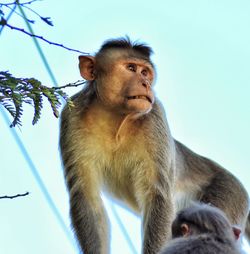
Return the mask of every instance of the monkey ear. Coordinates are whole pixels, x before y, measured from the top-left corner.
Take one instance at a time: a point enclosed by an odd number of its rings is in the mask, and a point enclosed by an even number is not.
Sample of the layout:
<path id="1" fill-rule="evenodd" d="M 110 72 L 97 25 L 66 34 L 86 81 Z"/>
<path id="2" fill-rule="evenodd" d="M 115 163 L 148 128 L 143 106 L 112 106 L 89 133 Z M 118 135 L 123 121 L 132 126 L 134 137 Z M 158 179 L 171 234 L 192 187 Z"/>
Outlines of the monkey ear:
<path id="1" fill-rule="evenodd" d="M 238 240 L 240 237 L 241 233 L 241 229 L 237 226 L 233 225 L 232 228 L 235 238 L 235 240 Z"/>
<path id="2" fill-rule="evenodd" d="M 183 236 L 183 237 L 191 235 L 190 234 L 190 229 L 188 224 L 184 223 L 182 223 L 181 226 L 181 232 Z"/>
<path id="3" fill-rule="evenodd" d="M 85 80 L 90 80 L 90 81 L 95 79 L 94 71 L 95 63 L 95 57 L 91 56 L 86 56 L 82 55 L 80 56 L 79 57 L 79 67 L 81 75 Z"/>

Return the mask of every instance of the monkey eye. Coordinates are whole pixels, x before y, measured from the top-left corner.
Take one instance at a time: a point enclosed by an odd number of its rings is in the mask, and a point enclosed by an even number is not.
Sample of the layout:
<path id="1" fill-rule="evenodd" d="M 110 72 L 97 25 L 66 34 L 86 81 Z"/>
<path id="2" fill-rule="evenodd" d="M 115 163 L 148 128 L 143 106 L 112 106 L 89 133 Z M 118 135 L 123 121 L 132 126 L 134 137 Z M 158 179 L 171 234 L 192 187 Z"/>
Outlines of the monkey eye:
<path id="1" fill-rule="evenodd" d="M 136 64 L 130 63 L 127 65 L 127 69 L 133 72 L 136 72 Z"/>
<path id="2" fill-rule="evenodd" d="M 143 69 L 141 72 L 142 75 L 146 77 L 148 74 L 148 70 L 147 69 Z"/>

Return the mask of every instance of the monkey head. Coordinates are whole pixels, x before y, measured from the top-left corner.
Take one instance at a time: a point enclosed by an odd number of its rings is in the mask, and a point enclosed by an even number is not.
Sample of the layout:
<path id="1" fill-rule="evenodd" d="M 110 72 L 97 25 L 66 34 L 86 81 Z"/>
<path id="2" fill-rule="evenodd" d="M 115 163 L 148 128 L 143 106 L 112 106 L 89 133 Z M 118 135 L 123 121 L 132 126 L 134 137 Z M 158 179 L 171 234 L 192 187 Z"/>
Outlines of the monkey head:
<path id="1" fill-rule="evenodd" d="M 213 233 L 219 236 L 228 236 L 237 241 L 240 237 L 241 233 L 241 229 L 237 226 L 231 224 L 224 213 L 219 209 L 210 205 L 202 204 L 195 204 L 183 210 L 178 213 L 178 214 L 172 225 L 172 234 L 173 238 L 180 237 L 188 237 L 192 235 L 198 235 L 204 233 Z"/>
<path id="2" fill-rule="evenodd" d="M 155 69 L 149 58 L 151 52 L 150 48 L 142 44 L 133 44 L 128 40 L 122 40 L 114 45 L 109 41 L 104 44 L 95 56 L 79 56 L 79 64 L 80 72 L 83 78 L 89 81 L 89 85 L 94 87 L 97 97 L 101 104 L 108 109 L 122 115 L 134 114 L 146 114 L 152 109 L 154 102 L 154 94 L 152 88 L 155 77 Z"/>

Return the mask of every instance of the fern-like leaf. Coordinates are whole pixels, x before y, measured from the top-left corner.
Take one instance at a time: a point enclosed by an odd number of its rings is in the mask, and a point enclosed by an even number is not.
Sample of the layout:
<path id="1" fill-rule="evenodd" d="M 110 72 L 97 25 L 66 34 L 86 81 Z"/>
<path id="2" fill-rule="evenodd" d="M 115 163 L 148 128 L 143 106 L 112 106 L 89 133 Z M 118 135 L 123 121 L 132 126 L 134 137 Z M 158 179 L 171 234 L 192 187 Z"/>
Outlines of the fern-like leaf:
<path id="1" fill-rule="evenodd" d="M 84 81 L 77 82 L 60 87 L 52 87 L 52 88 L 42 85 L 41 82 L 33 78 L 18 78 L 14 77 L 8 72 L 0 71 L 0 102 L 6 110 L 10 113 L 13 118 L 11 125 L 13 127 L 17 125 L 21 126 L 21 117 L 23 113 L 23 103 L 29 104 L 34 107 L 34 114 L 32 122 L 33 125 L 37 123 L 41 116 L 42 109 L 43 105 L 43 97 L 46 97 L 52 109 L 53 114 L 57 117 L 60 115 L 58 110 L 62 104 L 62 99 L 66 101 L 69 108 L 73 107 L 73 103 L 66 93 L 61 90 L 67 87 L 78 86 L 84 84 Z"/>
<path id="2" fill-rule="evenodd" d="M 34 125 L 37 123 L 41 116 L 41 112 L 43 105 L 43 99 L 41 95 L 40 94 L 36 94 L 36 95 L 33 100 L 34 106 L 34 114 L 32 122 L 33 126 Z"/>
<path id="3" fill-rule="evenodd" d="M 15 113 L 13 121 L 11 125 L 9 126 L 12 127 L 13 127 L 18 124 L 19 125 L 21 125 L 21 117 L 23 112 L 22 105 L 22 96 L 19 94 L 13 93 L 12 95 L 13 103 L 15 107 Z"/>
<path id="4" fill-rule="evenodd" d="M 42 91 L 44 95 L 45 96 L 46 96 L 51 106 L 53 113 L 55 117 L 59 117 L 59 114 L 58 109 L 61 105 L 60 100 L 58 96 L 55 92 L 54 89 L 52 89 L 44 88 Z"/>
<path id="5" fill-rule="evenodd" d="M 15 116 L 16 113 L 15 108 L 11 102 L 9 98 L 6 98 L 2 99 L 1 97 L 0 102 L 4 107 L 11 115 L 12 117 L 16 117 Z"/>

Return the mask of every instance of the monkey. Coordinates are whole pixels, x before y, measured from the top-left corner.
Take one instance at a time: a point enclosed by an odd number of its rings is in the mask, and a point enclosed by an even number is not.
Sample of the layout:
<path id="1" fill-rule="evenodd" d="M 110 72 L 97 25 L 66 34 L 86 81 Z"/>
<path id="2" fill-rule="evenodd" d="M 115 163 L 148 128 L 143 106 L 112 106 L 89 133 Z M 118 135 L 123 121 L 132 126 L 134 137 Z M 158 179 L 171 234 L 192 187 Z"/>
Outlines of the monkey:
<path id="1" fill-rule="evenodd" d="M 211 160 L 197 154 L 172 137 L 164 108 L 154 92 L 156 76 L 156 68 L 151 60 L 152 48 L 145 43 L 133 42 L 127 37 L 106 40 L 96 54 L 79 56 L 79 64 L 80 74 L 87 82 L 81 91 L 72 96 L 74 107 L 69 109 L 66 105 L 61 113 L 59 145 L 67 188 L 69 193 L 70 215 L 74 232 L 82 251 L 86 254 L 109 254 L 109 221 L 101 197 L 102 192 L 106 193 L 124 203 L 142 218 L 143 245 L 142 254 L 153 254 L 158 253 L 167 240 L 171 239 L 171 225 L 176 212 L 195 200 L 206 203 L 210 203 L 224 211 L 232 224 L 238 225 L 244 232 L 249 209 L 249 201 L 247 192 L 239 181 L 230 172 Z"/>
<path id="2" fill-rule="evenodd" d="M 241 231 L 238 227 L 232 226 L 224 213 L 218 208 L 203 204 L 195 204 L 180 211 L 179 212 L 172 224 L 172 236 L 173 240 L 169 242 L 166 246 L 159 254 L 190 254 L 188 253 L 197 254 L 240 254 L 240 250 L 236 243 L 239 238 Z"/>

